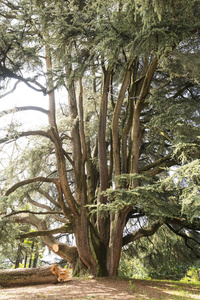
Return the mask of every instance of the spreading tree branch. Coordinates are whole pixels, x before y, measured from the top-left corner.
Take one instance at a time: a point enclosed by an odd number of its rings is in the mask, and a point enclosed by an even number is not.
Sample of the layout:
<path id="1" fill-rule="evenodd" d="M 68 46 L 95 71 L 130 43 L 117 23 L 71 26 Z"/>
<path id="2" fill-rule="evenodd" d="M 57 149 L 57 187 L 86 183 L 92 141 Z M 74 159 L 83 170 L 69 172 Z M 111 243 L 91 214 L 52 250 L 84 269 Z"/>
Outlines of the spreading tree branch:
<path id="1" fill-rule="evenodd" d="M 20 187 L 21 187 L 28 184 L 38 182 L 46 182 L 53 183 L 56 185 L 59 195 L 58 200 L 61 207 L 65 216 L 67 219 L 71 219 L 71 213 L 69 209 L 65 204 L 63 200 L 63 198 L 62 189 L 60 184 L 57 178 L 56 178 L 36 177 L 35 178 L 31 178 L 23 181 L 21 181 L 15 184 L 10 188 L 6 191 L 5 196 L 7 196 L 11 194 L 13 192 Z"/>
<path id="2" fill-rule="evenodd" d="M 166 225 L 167 225 L 169 229 L 177 235 L 184 238 L 187 245 L 187 240 L 191 240 L 196 243 L 200 245 L 200 241 L 196 240 L 192 237 L 186 234 L 180 232 L 180 228 L 177 230 L 174 229 L 171 225 L 167 223 Z"/>
<path id="3" fill-rule="evenodd" d="M 2 216 L 3 214 L 3 218 L 8 218 L 12 216 L 24 213 L 28 213 L 36 215 L 36 214 L 38 215 L 42 214 L 40 215 L 56 214 L 57 214 L 59 213 L 55 211 L 47 212 L 37 212 L 26 210 L 23 210 L 19 211 L 13 212 L 9 214 L 1 213 Z"/>
<path id="4" fill-rule="evenodd" d="M 173 217 L 175 218 L 166 218 L 165 221 L 167 224 L 175 224 L 179 225 L 183 228 L 190 229 L 196 231 L 200 231 L 200 218 L 194 218 L 192 222 L 189 222 L 185 219 L 187 218 L 177 218 Z"/>
<path id="5" fill-rule="evenodd" d="M 64 156 L 66 157 L 72 166 L 74 166 L 74 163 L 72 159 L 68 153 L 63 149 Z"/>
<path id="6" fill-rule="evenodd" d="M 178 164 L 176 160 L 171 158 L 171 155 L 168 155 L 167 157 L 161 158 L 145 167 L 141 169 L 140 168 L 140 173 L 142 173 L 148 177 L 151 177 L 156 175 L 162 172 L 163 172 L 164 168 L 170 167 Z"/>
<path id="7" fill-rule="evenodd" d="M 148 228 L 141 228 L 132 234 L 127 234 L 129 235 L 124 236 L 123 241 L 123 246 L 128 244 L 129 243 L 141 238 L 144 237 L 150 236 L 154 234 L 164 223 L 165 222 L 158 219 Z"/>
<path id="8" fill-rule="evenodd" d="M 34 90 L 38 92 L 42 92 L 45 96 L 47 93 L 47 91 L 45 87 L 44 87 L 34 79 L 28 78 L 26 79 L 21 76 L 16 74 L 1 64 L 0 65 L 0 76 L 4 78 L 7 78 L 5 77 L 16 79 L 16 80 L 24 82 L 27 86 Z M 30 82 L 34 83 L 35 85 L 39 87 L 39 89 L 30 84 Z"/>
<path id="9" fill-rule="evenodd" d="M 61 207 L 58 201 L 54 200 L 53 197 L 51 197 L 47 192 L 46 193 L 43 189 L 39 188 L 35 191 L 37 192 L 44 196 L 46 198 L 53 204 L 57 207 L 61 208 L 59 207 Z"/>
<path id="10" fill-rule="evenodd" d="M 39 207 L 47 210 L 47 212 L 51 213 L 52 211 L 52 210 L 48 205 L 42 204 L 32 199 L 31 198 L 29 194 L 27 194 L 26 199 L 27 197 L 28 202 L 37 207 Z M 61 223 L 66 223 L 66 219 L 59 216 L 59 215 L 55 215 L 52 217 L 58 221 L 63 222 Z M 60 213 L 58 210 L 57 214 L 63 214 L 60 210 Z"/>
<path id="11" fill-rule="evenodd" d="M 18 112 L 24 111 L 31 110 L 37 111 L 48 115 L 49 113 L 49 111 L 40 107 L 32 106 L 24 106 L 20 107 L 16 107 L 13 109 L 6 110 L 1 112 L 0 114 L 0 118 L 1 117 L 8 114 Z"/>
<path id="12" fill-rule="evenodd" d="M 31 238 L 39 236 L 47 236 L 60 233 L 73 233 L 73 227 L 71 223 L 66 223 L 66 224 L 58 228 L 57 228 L 50 230 L 43 230 L 31 232 L 26 233 L 18 235 L 18 239 L 27 238 Z"/>
<path id="13" fill-rule="evenodd" d="M 11 194 L 13 192 L 20 187 L 21 187 L 28 184 L 36 182 L 46 182 L 53 183 L 57 185 L 58 183 L 58 179 L 56 178 L 37 177 L 33 178 L 32 178 L 22 181 L 21 181 L 15 184 L 10 188 L 6 191 L 5 196 L 7 196 Z"/>
<path id="14" fill-rule="evenodd" d="M 41 136 L 51 139 L 51 137 L 48 132 L 42 131 L 43 130 L 39 130 L 35 131 L 29 131 L 23 132 L 19 133 L 21 132 L 16 132 L 12 134 L 6 135 L 4 138 L 0 139 L 0 144 L 8 142 L 11 142 L 17 139 L 22 137 L 33 136 L 39 136 L 37 135 Z"/>
<path id="15" fill-rule="evenodd" d="M 12 78 L 18 80 L 18 82 L 22 82 L 24 83 L 30 88 L 37 92 L 42 92 L 44 96 L 50 94 L 55 90 L 57 89 L 58 85 L 56 85 L 52 88 L 50 90 L 46 90 L 48 89 L 42 85 L 37 81 L 36 82 L 35 78 L 25 78 L 21 76 L 16 74 L 4 66 L 0 63 L 0 76 L 4 78 Z M 34 87 L 37 86 L 38 88 Z M 7 94 L 10 93 L 9 91 Z M 33 84 L 35 85 L 32 85 Z"/>
<path id="16" fill-rule="evenodd" d="M 21 81 L 19 79 L 14 85 L 12 89 L 4 94 L 2 95 L 0 95 L 0 99 L 3 99 L 1 98 L 8 96 L 6 95 L 12 94 L 15 90 L 17 86 Z"/>

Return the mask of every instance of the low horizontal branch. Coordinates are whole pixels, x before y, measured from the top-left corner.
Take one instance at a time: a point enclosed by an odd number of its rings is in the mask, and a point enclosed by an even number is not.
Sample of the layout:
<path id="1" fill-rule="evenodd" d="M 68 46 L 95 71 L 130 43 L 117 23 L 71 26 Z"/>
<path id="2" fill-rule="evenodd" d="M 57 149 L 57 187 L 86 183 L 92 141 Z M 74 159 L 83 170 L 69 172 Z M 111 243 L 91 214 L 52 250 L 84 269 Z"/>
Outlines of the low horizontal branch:
<path id="1" fill-rule="evenodd" d="M 184 218 L 179 218 L 176 217 L 172 218 L 166 218 L 161 221 L 162 220 L 158 220 L 153 223 L 149 228 L 141 228 L 132 234 L 130 234 L 126 235 L 123 239 L 123 246 L 128 244 L 129 243 L 141 238 L 153 235 L 163 224 L 166 224 L 169 228 L 170 224 L 175 224 L 180 225 L 181 228 L 185 228 L 186 230 L 188 229 L 196 231 L 200 231 L 200 220 L 199 218 L 195 218 L 192 223 L 188 223 L 186 219 Z"/>
<path id="2" fill-rule="evenodd" d="M 35 136 L 41 136 L 51 139 L 50 133 L 49 135 L 48 132 L 40 130 L 36 130 L 36 131 L 17 132 L 12 135 L 6 135 L 4 138 L 0 139 L 0 144 L 7 142 L 16 140 L 17 139 L 22 137 Z"/>
<path id="3" fill-rule="evenodd" d="M 33 106 L 20 106 L 22 107 L 18 107 L 14 108 L 18 111 L 21 111 L 32 110 L 47 114 L 49 114 L 49 111 L 41 107 Z"/>
<path id="4" fill-rule="evenodd" d="M 132 234 L 130 234 L 126 235 L 123 239 L 123 246 L 128 244 L 129 243 L 141 238 L 144 237 L 150 236 L 154 234 L 164 223 L 164 221 L 158 220 L 157 220 L 148 228 L 141 228 Z"/>
<path id="5" fill-rule="evenodd" d="M 140 173 L 141 173 L 148 177 L 151 177 L 156 175 L 159 174 L 165 170 L 165 168 L 167 168 L 171 167 L 175 165 L 177 165 L 177 161 L 173 159 L 169 159 L 171 160 L 167 160 L 159 164 L 153 168 L 152 168 L 147 171 L 145 171 L 141 170 Z"/>
<path id="6" fill-rule="evenodd" d="M 22 211 L 13 212 L 9 214 L 7 214 L 3 217 L 5 218 L 9 218 L 11 216 L 18 214 L 24 213 L 37 214 L 39 215 L 40 214 L 44 215 L 49 214 L 64 214 L 61 212 L 52 211 L 50 212 L 51 211 L 45 212 L 37 212 L 26 210 L 20 210 Z"/>
<path id="7" fill-rule="evenodd" d="M 50 230 L 43 230 L 31 232 L 26 233 L 18 235 L 18 239 L 26 238 L 30 238 L 40 236 L 47 236 L 60 233 L 73 233 L 73 225 L 70 223 L 66 223 L 66 224 L 58 228 L 57 228 Z"/>
<path id="8" fill-rule="evenodd" d="M 175 224 L 179 225 L 183 228 L 190 229 L 196 231 L 200 231 L 200 218 L 194 218 L 192 222 L 188 222 L 186 218 L 182 217 L 184 218 L 166 218 L 165 221 L 166 223 L 171 224 Z"/>
<path id="9" fill-rule="evenodd" d="M 167 222 L 166 224 L 171 231 L 173 232 L 177 235 L 185 239 L 186 240 L 191 240 L 200 245 L 200 241 L 197 240 L 191 236 L 190 237 L 187 233 L 185 234 L 180 232 L 180 229 L 176 230 L 169 224 Z"/>
<path id="10" fill-rule="evenodd" d="M 34 106 L 22 106 L 20 107 L 16 107 L 12 109 L 1 111 L 0 116 L 1 117 L 5 115 L 17 112 L 25 111 L 30 110 L 36 111 L 47 114 L 48 116 L 49 112 L 49 111 L 40 107 Z"/>
<path id="11" fill-rule="evenodd" d="M 165 157 L 163 157 L 148 165 L 141 169 L 140 168 L 140 172 L 148 171 L 149 170 L 155 167 L 168 160 L 171 158 L 171 155 L 172 154 L 168 155 Z"/>

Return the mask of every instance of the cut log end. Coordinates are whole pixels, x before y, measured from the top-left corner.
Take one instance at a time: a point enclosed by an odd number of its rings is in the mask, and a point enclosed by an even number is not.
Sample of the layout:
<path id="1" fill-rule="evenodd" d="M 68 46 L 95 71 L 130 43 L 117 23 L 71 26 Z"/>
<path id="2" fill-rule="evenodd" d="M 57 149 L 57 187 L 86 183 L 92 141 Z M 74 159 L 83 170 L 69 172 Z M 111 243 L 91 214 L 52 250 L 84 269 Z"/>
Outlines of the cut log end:
<path id="1" fill-rule="evenodd" d="M 59 250 L 59 245 L 58 244 L 54 244 L 52 247 L 55 252 L 58 252 Z"/>
<path id="2" fill-rule="evenodd" d="M 61 282 L 70 281 L 72 278 L 72 269 L 65 269 L 57 267 L 57 264 L 56 264 L 52 266 L 51 269 L 52 274 L 54 274 L 58 276 L 58 281 Z"/>

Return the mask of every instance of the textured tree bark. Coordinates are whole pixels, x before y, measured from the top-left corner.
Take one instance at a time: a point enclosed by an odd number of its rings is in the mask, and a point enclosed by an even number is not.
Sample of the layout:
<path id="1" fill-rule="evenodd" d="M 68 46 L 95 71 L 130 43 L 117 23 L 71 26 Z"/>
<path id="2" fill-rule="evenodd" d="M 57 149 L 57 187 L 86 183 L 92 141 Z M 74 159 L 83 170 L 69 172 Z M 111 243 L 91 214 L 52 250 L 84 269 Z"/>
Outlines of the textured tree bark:
<path id="1" fill-rule="evenodd" d="M 131 74 L 131 67 L 133 62 L 132 58 L 131 60 L 128 64 L 127 69 L 125 73 L 123 81 L 118 97 L 115 107 L 113 116 L 112 125 L 113 145 L 113 156 L 115 171 L 115 176 L 116 176 L 120 175 L 121 171 L 121 161 L 120 152 L 119 133 L 119 122 L 120 114 L 125 95 L 128 86 L 130 82 Z"/>
<path id="2" fill-rule="evenodd" d="M 57 275 L 53 274 L 52 273 L 50 269 L 51 267 L 50 265 L 39 268 L 29 269 L 18 269 L 0 270 L 0 286 L 2 287 L 21 286 L 32 285 L 43 284 L 52 283 L 56 283 L 58 282 L 57 277 Z"/>
<path id="3" fill-rule="evenodd" d="M 111 218 L 111 226 L 109 244 L 107 250 L 107 265 L 108 275 L 112 277 L 118 276 L 117 275 L 117 274 L 119 263 L 121 252 L 122 247 L 123 231 L 125 224 L 126 217 L 130 209 L 128 207 L 123 213 L 121 212 L 112 213 Z"/>
<path id="4" fill-rule="evenodd" d="M 102 94 L 102 97 L 100 105 L 99 121 L 98 136 L 98 153 L 99 165 L 100 187 L 100 192 L 102 192 L 109 188 L 109 181 L 108 166 L 107 157 L 106 134 L 106 122 L 107 114 L 108 94 L 112 71 L 108 69 L 109 70 L 104 70 L 104 82 Z M 109 230 L 106 230 L 106 224 L 108 220 L 108 219 L 102 217 L 101 215 L 97 214 L 97 226 L 98 230 L 101 240 L 105 245 L 108 243 L 109 235 Z M 107 197 L 100 193 L 98 201 L 98 203 L 102 204 L 106 204 L 107 200 Z"/>

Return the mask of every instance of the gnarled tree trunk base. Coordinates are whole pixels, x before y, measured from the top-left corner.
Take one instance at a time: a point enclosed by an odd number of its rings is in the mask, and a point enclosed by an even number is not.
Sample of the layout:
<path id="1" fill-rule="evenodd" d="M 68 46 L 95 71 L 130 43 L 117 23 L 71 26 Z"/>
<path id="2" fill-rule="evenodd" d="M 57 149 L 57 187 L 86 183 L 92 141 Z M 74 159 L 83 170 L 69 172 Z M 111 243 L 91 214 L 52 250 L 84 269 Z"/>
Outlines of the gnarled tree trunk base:
<path id="1" fill-rule="evenodd" d="M 40 284 L 55 283 L 53 284 L 58 283 L 58 277 L 56 274 L 52 274 L 52 273 L 51 269 L 52 265 L 42 267 L 38 268 L 20 269 L 22 268 L 16 269 L 14 269 L 0 270 L 0 287 L 8 287 L 17 286 L 34 285 Z"/>

